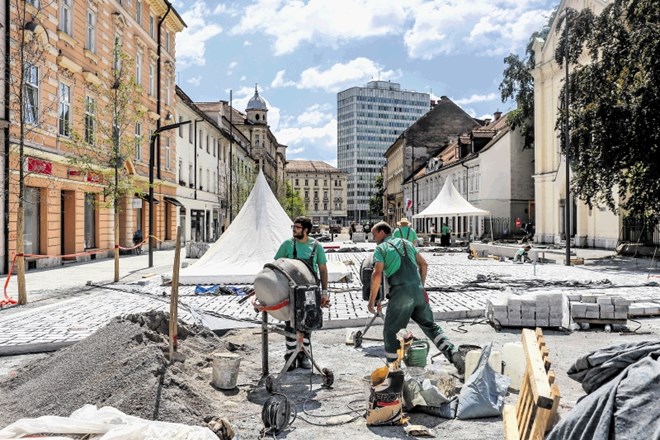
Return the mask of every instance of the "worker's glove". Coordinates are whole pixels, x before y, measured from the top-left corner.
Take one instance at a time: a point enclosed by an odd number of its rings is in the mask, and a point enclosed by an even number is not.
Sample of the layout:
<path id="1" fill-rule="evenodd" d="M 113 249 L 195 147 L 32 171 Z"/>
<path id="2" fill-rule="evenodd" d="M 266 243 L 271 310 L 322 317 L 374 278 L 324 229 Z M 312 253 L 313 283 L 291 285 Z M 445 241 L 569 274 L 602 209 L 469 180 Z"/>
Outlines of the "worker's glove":
<path id="1" fill-rule="evenodd" d="M 331 303 L 330 302 L 329 295 L 327 289 L 323 289 L 322 291 L 321 298 L 321 307 L 325 308 L 330 307 Z"/>

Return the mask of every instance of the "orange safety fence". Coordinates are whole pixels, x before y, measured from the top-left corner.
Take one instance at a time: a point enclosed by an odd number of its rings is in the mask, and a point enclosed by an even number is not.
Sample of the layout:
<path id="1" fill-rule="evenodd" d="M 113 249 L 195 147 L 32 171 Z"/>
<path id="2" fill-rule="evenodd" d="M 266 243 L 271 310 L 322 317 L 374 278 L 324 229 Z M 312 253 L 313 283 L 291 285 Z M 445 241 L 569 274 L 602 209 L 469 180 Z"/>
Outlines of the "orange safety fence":
<path id="1" fill-rule="evenodd" d="M 13 305 L 17 304 L 17 301 L 8 296 L 7 289 L 9 284 L 15 267 L 17 257 L 24 257 L 36 259 L 60 257 L 63 258 L 69 258 L 84 255 L 92 255 L 107 252 L 113 249 L 109 248 L 99 249 L 92 251 L 79 252 L 71 254 L 57 255 L 26 254 L 15 254 L 4 285 L 4 299 L 0 300 L 0 308 L 9 305 Z M 140 243 L 132 247 L 124 247 L 117 244 L 113 247 L 116 249 L 127 250 L 132 250 L 137 248 L 148 242 L 148 238 L 152 237 L 158 241 L 162 241 L 157 237 L 153 236 L 149 236 Z"/>

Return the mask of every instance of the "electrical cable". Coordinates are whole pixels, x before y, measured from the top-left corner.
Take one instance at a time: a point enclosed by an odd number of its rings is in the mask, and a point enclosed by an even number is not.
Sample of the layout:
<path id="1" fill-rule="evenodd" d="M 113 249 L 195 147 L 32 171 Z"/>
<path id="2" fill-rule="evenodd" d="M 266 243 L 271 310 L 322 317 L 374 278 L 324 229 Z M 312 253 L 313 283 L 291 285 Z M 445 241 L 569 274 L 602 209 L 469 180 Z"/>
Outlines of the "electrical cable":
<path id="1" fill-rule="evenodd" d="M 294 403 L 293 406 L 286 395 L 281 393 L 273 392 L 274 395 L 269 397 L 263 405 L 261 417 L 265 427 L 261 431 L 262 439 L 267 435 L 271 435 L 275 438 L 275 436 L 285 430 L 294 423 L 297 417 L 297 410 Z"/>

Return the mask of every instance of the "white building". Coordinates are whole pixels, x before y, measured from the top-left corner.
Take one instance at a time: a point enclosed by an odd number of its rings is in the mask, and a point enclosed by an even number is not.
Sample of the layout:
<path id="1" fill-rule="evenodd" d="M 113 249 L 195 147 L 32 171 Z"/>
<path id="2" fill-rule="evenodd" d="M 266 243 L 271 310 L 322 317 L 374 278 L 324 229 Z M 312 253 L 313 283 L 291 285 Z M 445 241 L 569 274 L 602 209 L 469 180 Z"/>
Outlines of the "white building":
<path id="1" fill-rule="evenodd" d="M 561 151 L 559 136 L 555 126 L 559 104 L 559 96 L 565 77 L 564 69 L 556 63 L 554 58 L 559 36 L 556 32 L 556 27 L 566 8 L 580 10 L 589 7 L 597 16 L 609 2 L 601 0 L 562 0 L 546 40 L 537 39 L 533 47 L 535 55 L 536 66 L 532 73 L 534 81 L 535 163 L 534 179 L 535 183 L 536 217 L 536 230 L 535 241 L 542 243 L 559 243 L 565 240 L 565 210 L 566 198 L 565 169 L 566 163 Z M 569 236 L 573 238 L 576 246 L 615 248 L 620 235 L 621 221 L 619 217 L 604 207 L 594 206 L 592 210 L 585 204 L 571 195 L 571 230 Z M 585 58 L 581 62 L 589 62 Z"/>
<path id="2" fill-rule="evenodd" d="M 523 140 L 519 133 L 508 126 L 506 116 L 502 117 L 500 112 L 495 112 L 495 119 L 482 127 L 476 128 L 452 142 L 438 155 L 430 160 L 426 168 L 419 171 L 415 176 L 404 183 L 404 199 L 419 200 L 419 212 L 426 208 L 436 197 L 442 188 L 446 179 L 450 179 L 460 194 L 474 206 L 489 211 L 493 219 L 496 238 L 516 232 L 516 218 L 523 224 L 533 220 L 533 203 L 534 187 L 532 178 L 534 153 L 532 149 L 523 149 Z M 438 232 L 441 222 L 447 221 L 456 236 L 465 236 L 470 232 L 474 239 L 490 232 L 490 223 L 483 218 L 454 217 L 447 219 L 436 219 L 416 220 L 416 227 L 421 232 L 427 232 L 432 223 Z"/>
<path id="3" fill-rule="evenodd" d="M 387 81 L 369 81 L 366 87 L 352 87 L 337 94 L 337 152 L 338 168 L 348 173 L 347 206 L 349 220 L 358 221 L 369 216 L 369 200 L 373 192 L 373 187 L 385 161 L 384 153 L 400 134 L 430 109 L 430 94 L 401 90 L 400 84 Z"/>
<path id="4" fill-rule="evenodd" d="M 229 138 L 223 129 L 221 129 L 216 120 L 199 109 L 178 86 L 176 90 L 177 95 L 176 112 L 178 122 L 191 120 L 190 124 L 178 128 L 176 140 L 178 185 L 176 198 L 179 205 L 179 218 L 178 225 L 182 226 L 184 241 L 215 241 L 224 229 L 228 205 L 228 178 Z"/>

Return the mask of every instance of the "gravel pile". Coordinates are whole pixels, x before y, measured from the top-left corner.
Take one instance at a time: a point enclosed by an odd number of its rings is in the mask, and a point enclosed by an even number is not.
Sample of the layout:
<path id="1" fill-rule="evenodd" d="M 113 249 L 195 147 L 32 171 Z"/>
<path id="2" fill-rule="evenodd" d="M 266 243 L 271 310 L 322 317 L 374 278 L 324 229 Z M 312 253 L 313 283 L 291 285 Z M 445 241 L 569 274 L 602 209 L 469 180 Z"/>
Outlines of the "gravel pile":
<path id="1" fill-rule="evenodd" d="M 212 373 L 212 352 L 234 351 L 236 346 L 224 342 L 207 329 L 179 324 L 179 336 L 178 353 L 185 355 L 185 361 L 170 364 L 166 356 L 168 349 L 168 314 L 161 312 L 151 312 L 115 319 L 106 326 L 84 340 L 17 371 L 16 376 L 0 382 L 0 426 L 4 426 L 20 418 L 48 415 L 68 416 L 83 405 L 112 406 L 128 414 L 147 419 L 205 426 L 205 420 L 213 416 L 223 416 L 217 393 L 210 384 Z"/>

